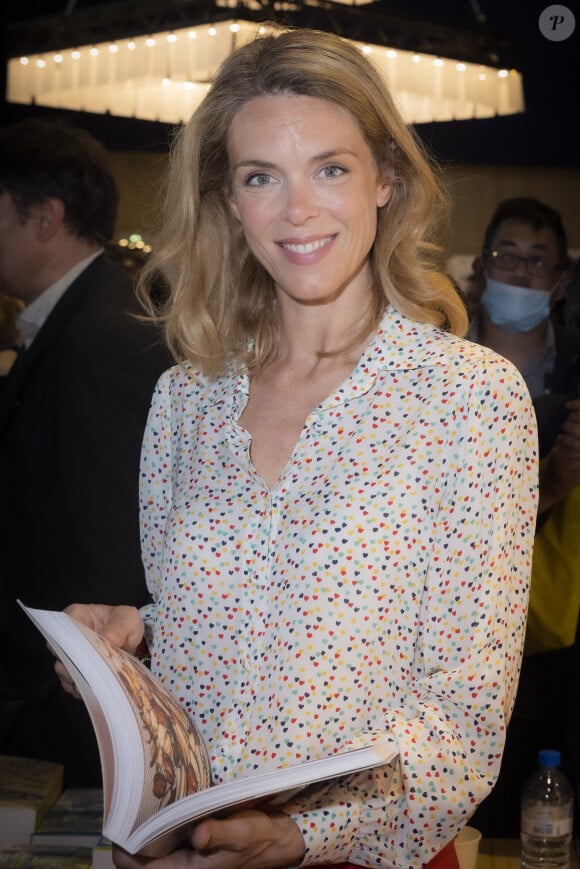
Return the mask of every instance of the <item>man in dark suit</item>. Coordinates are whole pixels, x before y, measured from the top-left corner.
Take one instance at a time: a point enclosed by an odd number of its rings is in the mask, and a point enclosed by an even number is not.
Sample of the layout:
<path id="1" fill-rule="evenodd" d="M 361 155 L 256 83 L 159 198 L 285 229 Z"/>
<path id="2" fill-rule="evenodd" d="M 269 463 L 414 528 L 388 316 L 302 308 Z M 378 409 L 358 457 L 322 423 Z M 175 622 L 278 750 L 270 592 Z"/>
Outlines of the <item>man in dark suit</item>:
<path id="1" fill-rule="evenodd" d="M 119 195 L 102 147 L 84 131 L 33 119 L 0 130 L 0 288 L 26 304 L 18 324 L 25 348 L 6 377 L 0 395 L 0 636 L 0 752 L 40 757 L 64 763 L 67 784 L 91 786 L 100 782 L 100 769 L 92 728 L 83 704 L 63 694 L 53 673 L 54 661 L 38 632 L 19 610 L 17 598 L 34 607 L 60 609 L 75 601 L 142 605 L 147 599 L 140 554 L 138 524 L 138 466 L 142 435 L 154 383 L 171 361 L 159 333 L 136 316 L 139 310 L 131 277 L 103 251 L 113 234 Z"/>

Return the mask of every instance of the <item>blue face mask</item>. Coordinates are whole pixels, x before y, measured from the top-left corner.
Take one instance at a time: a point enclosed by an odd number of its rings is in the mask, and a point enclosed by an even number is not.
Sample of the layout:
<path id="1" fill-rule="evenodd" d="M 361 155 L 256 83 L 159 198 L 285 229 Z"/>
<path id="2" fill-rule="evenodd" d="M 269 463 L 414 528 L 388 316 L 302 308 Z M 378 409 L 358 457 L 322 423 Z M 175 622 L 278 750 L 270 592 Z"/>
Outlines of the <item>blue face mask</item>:
<path id="1" fill-rule="evenodd" d="M 487 277 L 486 287 L 481 298 L 481 302 L 492 323 L 511 331 L 528 332 L 547 319 L 550 314 L 550 304 L 551 290 L 537 290 L 506 284 Z"/>

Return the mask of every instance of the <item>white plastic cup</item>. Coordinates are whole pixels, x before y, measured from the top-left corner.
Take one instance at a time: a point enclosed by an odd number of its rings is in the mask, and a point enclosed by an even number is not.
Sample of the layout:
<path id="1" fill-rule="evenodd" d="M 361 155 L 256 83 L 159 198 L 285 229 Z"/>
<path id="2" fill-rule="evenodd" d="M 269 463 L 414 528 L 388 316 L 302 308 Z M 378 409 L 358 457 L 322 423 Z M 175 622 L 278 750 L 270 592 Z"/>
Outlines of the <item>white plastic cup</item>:
<path id="1" fill-rule="evenodd" d="M 476 869 L 479 845 L 482 835 L 480 831 L 473 827 L 467 826 L 460 831 L 455 840 L 455 848 L 460 869 Z"/>

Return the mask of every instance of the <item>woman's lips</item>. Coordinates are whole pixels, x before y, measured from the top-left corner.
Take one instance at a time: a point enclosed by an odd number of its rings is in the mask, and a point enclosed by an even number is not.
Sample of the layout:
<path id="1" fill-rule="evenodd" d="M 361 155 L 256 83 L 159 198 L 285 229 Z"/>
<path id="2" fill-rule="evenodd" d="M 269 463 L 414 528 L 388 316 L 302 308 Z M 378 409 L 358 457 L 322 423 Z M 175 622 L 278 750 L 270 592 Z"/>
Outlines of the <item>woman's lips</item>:
<path id="1" fill-rule="evenodd" d="M 278 241 L 277 244 L 288 256 L 291 261 L 298 263 L 315 261 L 325 254 L 328 247 L 336 238 L 336 234 L 332 234 L 321 238 L 298 240 L 293 239 Z"/>

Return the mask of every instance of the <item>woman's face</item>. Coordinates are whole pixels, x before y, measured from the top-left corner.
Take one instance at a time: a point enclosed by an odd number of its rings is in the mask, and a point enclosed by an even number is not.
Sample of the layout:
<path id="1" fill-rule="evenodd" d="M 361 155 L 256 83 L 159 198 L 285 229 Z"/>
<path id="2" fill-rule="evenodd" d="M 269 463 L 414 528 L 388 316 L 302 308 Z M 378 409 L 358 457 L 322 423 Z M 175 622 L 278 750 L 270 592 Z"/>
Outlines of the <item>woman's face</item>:
<path id="1" fill-rule="evenodd" d="M 387 203 L 391 194 L 390 178 L 381 177 L 369 147 L 356 121 L 347 110 L 317 98 L 292 95 L 260 96 L 245 104 L 234 117 L 230 126 L 227 143 L 232 189 L 230 200 L 233 214 L 241 222 L 249 248 L 273 278 L 278 292 L 303 305 L 325 304 L 345 294 L 362 300 L 370 294 L 371 282 L 368 256 L 376 235 L 377 209 Z"/>

